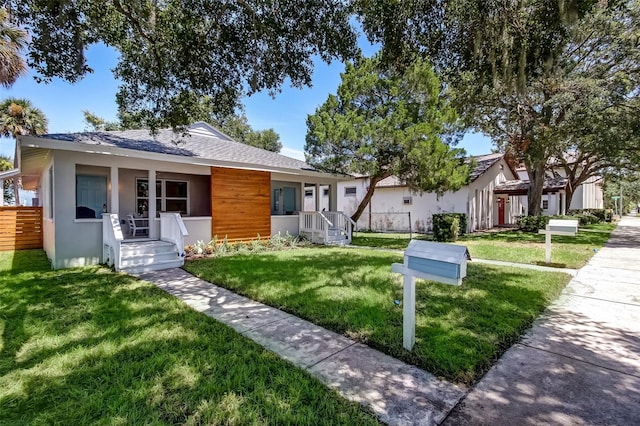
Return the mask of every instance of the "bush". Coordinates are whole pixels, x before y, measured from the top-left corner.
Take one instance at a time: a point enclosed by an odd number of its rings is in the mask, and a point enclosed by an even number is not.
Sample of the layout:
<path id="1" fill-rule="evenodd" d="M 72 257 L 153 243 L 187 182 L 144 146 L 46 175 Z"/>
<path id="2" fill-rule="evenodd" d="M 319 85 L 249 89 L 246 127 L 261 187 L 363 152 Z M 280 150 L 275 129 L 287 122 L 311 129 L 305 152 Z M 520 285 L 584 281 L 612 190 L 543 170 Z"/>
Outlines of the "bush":
<path id="1" fill-rule="evenodd" d="M 549 216 L 520 216 L 517 221 L 517 224 L 520 230 L 527 232 L 536 232 L 540 229 L 544 229 L 548 223 L 550 218 Z"/>
<path id="2" fill-rule="evenodd" d="M 591 218 L 585 219 L 585 224 L 593 223 L 597 223 L 607 221 L 607 210 L 603 209 L 576 209 L 574 210 L 569 210 L 568 213 L 574 216 L 579 217 L 587 215 L 597 218 L 597 221 L 595 222 Z"/>
<path id="3" fill-rule="evenodd" d="M 433 230 L 433 236 L 435 241 L 456 241 L 461 233 L 461 226 L 462 228 L 460 217 L 464 215 L 464 222 L 466 223 L 466 214 L 450 213 L 445 213 L 443 214 L 435 214 L 432 216 Z M 466 224 L 464 229 L 466 230 Z"/>

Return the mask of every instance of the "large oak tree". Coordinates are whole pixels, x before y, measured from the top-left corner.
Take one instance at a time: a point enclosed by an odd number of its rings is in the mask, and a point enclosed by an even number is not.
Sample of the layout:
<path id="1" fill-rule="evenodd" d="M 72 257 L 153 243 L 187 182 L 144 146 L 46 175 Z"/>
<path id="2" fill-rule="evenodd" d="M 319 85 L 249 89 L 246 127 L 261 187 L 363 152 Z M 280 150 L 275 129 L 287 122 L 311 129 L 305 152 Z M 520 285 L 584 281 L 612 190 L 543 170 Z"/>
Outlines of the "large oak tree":
<path id="1" fill-rule="evenodd" d="M 369 179 L 369 189 L 351 218 L 356 222 L 371 199 L 378 181 L 393 175 L 403 180 L 414 191 L 436 191 L 457 190 L 468 181 L 469 169 L 464 160 L 464 150 L 453 147 L 459 129 L 457 115 L 443 95 L 441 85 L 431 65 L 425 61 L 416 61 L 401 73 L 382 65 L 378 56 L 370 59 L 363 58 L 354 63 L 348 62 L 336 95 L 331 95 L 307 120 L 308 129 L 305 148 L 307 162 L 322 170 L 341 173 L 366 175 Z"/>
<path id="2" fill-rule="evenodd" d="M 383 1 L 355 0 L 364 28 L 371 40 L 382 44 L 384 59 L 391 64 L 402 69 L 417 54 L 430 57 L 455 95 L 454 104 L 469 124 L 492 138 L 503 149 L 515 155 L 526 165 L 531 181 L 529 193 L 529 214 L 540 214 L 540 200 L 548 159 L 558 155 L 572 143 L 587 138 L 594 140 L 596 134 L 591 127 L 612 128 L 612 119 L 620 108 L 630 108 L 638 94 L 640 38 L 638 34 L 638 1 L 539 0 L 501 1 L 447 0 L 435 2 L 429 0 Z M 611 141 L 600 137 L 591 146 L 602 148 L 596 152 L 608 151 Z"/>
<path id="3" fill-rule="evenodd" d="M 205 97 L 210 98 L 220 114 L 231 113 L 241 96 L 263 90 L 277 92 L 286 81 L 297 87 L 310 84 L 314 58 L 318 56 L 327 61 L 336 58 L 343 60 L 356 54 L 356 34 L 350 22 L 350 10 L 345 2 L 338 0 L 247 0 L 239 1 L 195 0 L 187 2 L 176 0 L 125 1 L 121 0 L 7 0 L 14 21 L 30 29 L 31 37 L 28 52 L 29 65 L 45 80 L 58 76 L 73 83 L 91 70 L 84 53 L 91 44 L 101 42 L 116 49 L 120 56 L 114 74 L 122 84 L 116 98 L 120 108 L 144 120 L 145 127 L 176 126 L 188 124 L 190 111 Z"/>

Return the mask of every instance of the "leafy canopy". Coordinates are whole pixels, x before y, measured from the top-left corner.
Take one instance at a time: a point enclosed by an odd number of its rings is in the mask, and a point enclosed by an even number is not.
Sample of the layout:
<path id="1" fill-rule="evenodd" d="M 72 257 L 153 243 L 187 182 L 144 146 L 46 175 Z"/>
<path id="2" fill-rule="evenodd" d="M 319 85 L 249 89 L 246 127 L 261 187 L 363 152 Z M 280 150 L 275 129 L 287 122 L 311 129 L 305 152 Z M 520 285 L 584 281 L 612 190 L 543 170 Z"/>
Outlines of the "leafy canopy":
<path id="1" fill-rule="evenodd" d="M 511 153 L 526 165 L 531 182 L 529 193 L 529 214 L 540 214 L 540 200 L 548 159 L 552 157 L 561 158 L 564 151 L 580 151 L 575 158 L 585 158 L 587 162 L 603 158 L 620 162 L 625 154 L 620 143 L 635 121 L 628 118 L 637 114 L 640 40 L 638 31 L 639 1 L 527 0 L 519 2 L 459 0 L 432 1 L 356 0 L 356 7 L 361 15 L 364 29 L 370 39 L 383 44 L 383 56 L 387 62 L 402 68 L 414 54 L 430 56 L 453 94 L 454 104 L 467 123 L 492 138 L 501 149 Z"/>
<path id="2" fill-rule="evenodd" d="M 299 0 L 277 1 L 248 0 L 233 2 L 223 2 L 216 0 L 168 1 L 24 0 L 8 0 L 7 6 L 12 12 L 12 19 L 30 29 L 32 39 L 28 51 L 29 64 L 45 81 L 57 76 L 73 83 L 91 70 L 85 56 L 86 47 L 99 42 L 114 47 L 121 54 L 113 74 L 122 82 L 116 100 L 124 111 L 138 116 L 150 128 L 185 125 L 191 122 L 188 115 L 202 98 L 209 97 L 220 114 L 230 114 L 241 96 L 263 90 L 276 92 L 286 80 L 296 87 L 310 84 L 314 56 L 327 60 L 352 58 L 356 52 L 356 35 L 349 20 L 350 12 L 347 2 L 338 0 L 318 1 Z"/>
<path id="3" fill-rule="evenodd" d="M 463 162 L 464 150 L 453 148 L 459 128 L 456 113 L 442 93 L 440 82 L 430 64 L 425 61 L 417 61 L 401 73 L 382 66 L 379 56 L 369 59 L 362 58 L 355 63 L 348 62 L 336 95 L 331 95 L 307 120 L 308 129 L 305 148 L 308 163 L 322 170 L 347 174 L 362 174 L 370 177 L 371 181 L 369 191 L 352 218 L 357 219 L 373 194 L 377 182 L 389 176 L 396 176 L 406 182 L 415 191 L 436 191 L 457 190 L 467 182 L 469 174 L 468 166 Z"/>

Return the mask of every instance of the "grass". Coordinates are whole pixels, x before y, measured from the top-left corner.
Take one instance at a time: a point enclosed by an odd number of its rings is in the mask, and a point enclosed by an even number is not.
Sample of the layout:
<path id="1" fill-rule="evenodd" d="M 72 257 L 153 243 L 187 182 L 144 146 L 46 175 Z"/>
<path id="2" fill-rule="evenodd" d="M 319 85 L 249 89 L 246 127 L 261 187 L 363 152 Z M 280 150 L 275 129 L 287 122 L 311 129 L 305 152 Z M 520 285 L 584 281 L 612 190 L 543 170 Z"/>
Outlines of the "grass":
<path id="1" fill-rule="evenodd" d="M 523 232 L 515 230 L 506 230 L 498 232 L 475 233 L 462 236 L 456 243 L 468 247 L 472 258 L 498 260 L 521 263 L 545 265 L 545 236 L 541 234 Z M 579 268 L 585 265 L 594 253 L 594 249 L 599 249 L 607 242 L 616 225 L 609 223 L 582 226 L 575 237 L 552 236 L 552 266 L 571 268 Z M 353 239 L 353 245 L 404 250 L 409 242 L 409 234 L 394 234 L 358 233 Z M 414 234 L 414 238 L 429 240 L 430 236 Z"/>
<path id="2" fill-rule="evenodd" d="M 51 271 L 47 259 L 41 251 L 23 251 L 14 253 L 0 252 L 0 424 L 261 424 L 377 424 L 376 420 L 358 405 L 346 401 L 305 372 L 291 365 L 227 327 L 190 309 L 184 304 L 148 283 L 98 267 Z"/>
<path id="3" fill-rule="evenodd" d="M 391 355 L 417 365 L 435 374 L 460 383 L 470 384 L 479 378 L 507 348 L 511 346 L 551 301 L 555 299 L 569 280 L 569 275 L 469 263 L 467 278 L 460 287 L 418 281 L 416 301 L 416 346 L 411 353 L 402 348 L 402 308 L 394 302 L 402 299 L 401 276 L 390 272 L 390 263 L 402 261 L 401 255 L 387 252 L 356 249 L 324 248 L 307 248 L 296 250 L 203 259 L 186 264 L 184 268 L 200 277 L 252 298 L 274 306 L 379 349 Z"/>

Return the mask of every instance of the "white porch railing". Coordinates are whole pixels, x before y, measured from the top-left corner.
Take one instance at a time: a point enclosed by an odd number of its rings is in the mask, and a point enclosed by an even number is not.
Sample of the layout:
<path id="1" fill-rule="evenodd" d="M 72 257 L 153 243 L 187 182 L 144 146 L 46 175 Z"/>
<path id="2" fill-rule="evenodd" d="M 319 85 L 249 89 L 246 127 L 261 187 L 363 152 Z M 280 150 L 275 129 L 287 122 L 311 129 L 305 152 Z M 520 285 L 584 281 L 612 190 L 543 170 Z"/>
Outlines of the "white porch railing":
<path id="1" fill-rule="evenodd" d="M 118 215 L 113 213 L 103 213 L 103 254 L 102 263 L 115 267 L 116 272 L 120 270 L 121 262 L 121 243 L 124 239 L 120 225 Z"/>
<path id="2" fill-rule="evenodd" d="M 189 235 L 181 216 L 179 213 L 160 213 L 160 239 L 175 244 L 182 258 L 184 255 L 184 237 Z"/>
<path id="3" fill-rule="evenodd" d="M 300 234 L 311 240 L 315 244 L 350 244 L 352 239 L 352 235 L 355 224 L 350 218 L 342 212 L 334 211 L 336 212 L 326 211 L 324 212 L 310 211 L 299 212 L 300 228 Z"/>

